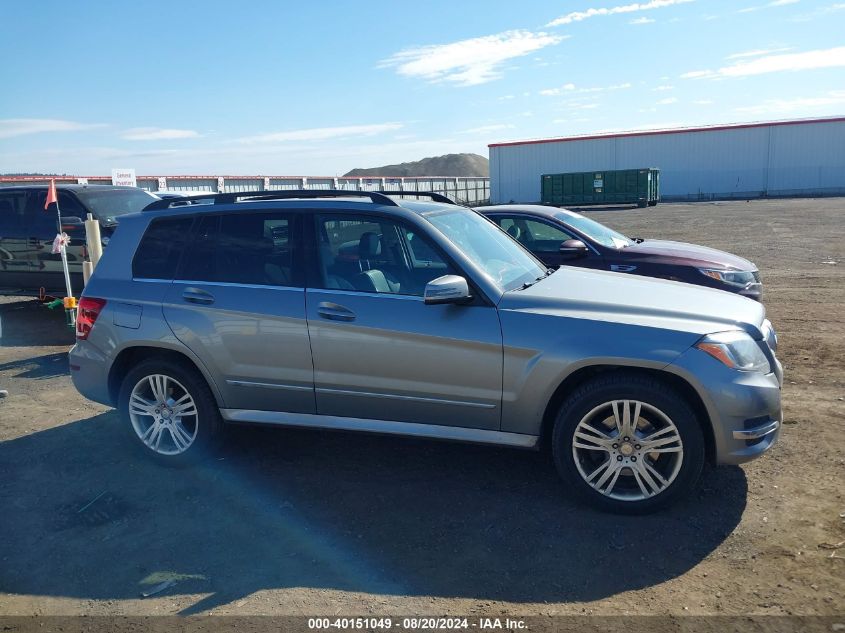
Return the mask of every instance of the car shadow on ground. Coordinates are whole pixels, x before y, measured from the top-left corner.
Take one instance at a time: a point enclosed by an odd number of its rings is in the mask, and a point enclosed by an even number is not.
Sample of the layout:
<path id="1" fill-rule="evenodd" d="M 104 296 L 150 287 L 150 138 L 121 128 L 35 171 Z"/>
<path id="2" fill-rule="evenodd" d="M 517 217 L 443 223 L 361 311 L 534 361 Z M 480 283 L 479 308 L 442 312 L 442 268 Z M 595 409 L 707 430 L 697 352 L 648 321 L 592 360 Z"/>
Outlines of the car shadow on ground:
<path id="1" fill-rule="evenodd" d="M 72 345 L 75 338 L 75 331 L 67 325 L 63 308 L 50 309 L 36 299 L 15 297 L 12 301 L 0 303 L 0 347 L 45 346 L 55 346 Z"/>
<path id="2" fill-rule="evenodd" d="M 208 594 L 182 614 L 202 613 L 266 589 L 303 587 L 379 594 L 453 597 L 520 602 L 566 602 L 595 600 L 664 582 L 687 572 L 716 549 L 738 524 L 746 503 L 747 483 L 741 468 L 724 468 L 706 472 L 701 490 L 666 512 L 644 517 L 624 517 L 595 512 L 573 502 L 557 478 L 547 455 L 513 450 L 353 434 L 242 427 L 227 430 L 225 449 L 199 466 L 180 469 L 167 468 L 137 454 L 126 441 L 117 415 L 112 412 L 0 443 L 0 561 L 0 592 L 103 600 L 137 598 L 140 592 L 169 577 L 178 580 L 170 594 Z"/>
<path id="3" fill-rule="evenodd" d="M 12 377 L 22 378 L 45 379 L 67 374 L 69 370 L 68 355 L 65 351 L 58 353 L 48 354 L 37 357 L 22 359 L 5 363 L 0 363 L 0 371 L 13 371 Z"/>

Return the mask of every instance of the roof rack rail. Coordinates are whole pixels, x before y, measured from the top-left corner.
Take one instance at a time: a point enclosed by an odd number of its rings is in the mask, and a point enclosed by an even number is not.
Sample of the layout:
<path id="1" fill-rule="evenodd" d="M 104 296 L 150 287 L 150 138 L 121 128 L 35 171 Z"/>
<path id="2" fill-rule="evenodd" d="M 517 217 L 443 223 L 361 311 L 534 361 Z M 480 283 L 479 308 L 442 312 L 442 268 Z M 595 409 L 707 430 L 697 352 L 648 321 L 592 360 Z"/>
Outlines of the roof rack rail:
<path id="1" fill-rule="evenodd" d="M 375 191 L 342 190 L 330 189 L 297 189 L 270 191 L 264 190 L 243 192 L 213 193 L 206 195 L 193 196 L 189 199 L 193 205 L 203 200 L 210 200 L 215 204 L 225 204 L 234 203 L 240 200 L 251 201 L 311 198 L 309 199 L 347 197 L 368 197 L 373 203 L 388 206 L 399 206 L 395 201 L 381 192 Z M 186 199 L 164 199 L 155 201 L 146 207 L 143 211 L 152 211 L 184 206 Z"/>
<path id="2" fill-rule="evenodd" d="M 378 192 L 389 196 L 393 195 L 398 196 L 421 197 L 428 197 L 432 199 L 432 201 L 437 202 L 459 206 L 457 203 L 443 194 L 435 192 L 403 191 L 391 190 L 392 191 L 385 190 L 381 190 Z"/>

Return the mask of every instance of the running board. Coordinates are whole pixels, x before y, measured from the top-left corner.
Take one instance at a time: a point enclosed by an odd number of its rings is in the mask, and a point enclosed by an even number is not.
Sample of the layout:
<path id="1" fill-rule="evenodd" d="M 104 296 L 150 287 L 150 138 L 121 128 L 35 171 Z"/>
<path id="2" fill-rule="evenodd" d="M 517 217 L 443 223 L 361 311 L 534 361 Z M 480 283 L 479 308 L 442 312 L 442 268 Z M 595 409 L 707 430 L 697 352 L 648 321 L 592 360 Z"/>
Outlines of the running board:
<path id="1" fill-rule="evenodd" d="M 530 449 L 538 446 L 538 436 L 481 429 L 381 420 L 366 419 L 309 414 L 237 409 L 220 409 L 222 416 L 227 422 L 264 424 L 290 427 L 354 431 L 474 443 L 507 446 Z"/>

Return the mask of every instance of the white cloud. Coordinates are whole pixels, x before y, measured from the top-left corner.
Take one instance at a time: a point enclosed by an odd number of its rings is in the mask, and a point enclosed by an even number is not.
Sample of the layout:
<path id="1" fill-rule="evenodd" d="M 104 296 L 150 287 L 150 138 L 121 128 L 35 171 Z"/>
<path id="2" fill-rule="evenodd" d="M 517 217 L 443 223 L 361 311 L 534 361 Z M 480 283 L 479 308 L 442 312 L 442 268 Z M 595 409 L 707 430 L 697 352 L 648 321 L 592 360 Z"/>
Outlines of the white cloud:
<path id="1" fill-rule="evenodd" d="M 657 101 L 656 105 L 668 105 L 673 104 L 678 102 L 678 98 L 674 97 L 670 97 Z"/>
<path id="2" fill-rule="evenodd" d="M 840 2 L 826 7 L 822 7 L 808 13 L 802 14 L 794 17 L 792 21 L 799 22 L 803 22 L 810 21 L 816 18 L 825 16 L 832 13 L 845 10 L 845 3 Z"/>
<path id="3" fill-rule="evenodd" d="M 562 94 L 586 94 L 627 89 L 632 87 L 632 83 L 626 83 L 600 87 L 577 88 L 575 84 L 568 83 L 560 87 L 549 89 L 543 89 L 537 93 L 543 96 L 556 96 Z"/>
<path id="4" fill-rule="evenodd" d="M 511 100 L 515 98 L 515 95 L 510 94 L 508 95 L 504 95 L 499 97 L 498 100 L 502 101 Z"/>
<path id="5" fill-rule="evenodd" d="M 491 124 L 489 125 L 481 126 L 468 129 L 461 132 L 461 133 L 466 134 L 485 134 L 496 131 L 507 129 L 511 129 L 516 126 L 512 124 Z"/>
<path id="6" fill-rule="evenodd" d="M 391 122 L 378 124 L 318 128 L 302 129 L 251 136 L 238 139 L 239 143 L 265 143 L 299 141 L 316 141 L 357 136 L 371 136 L 387 132 L 399 130 L 404 126 L 400 123 Z"/>
<path id="7" fill-rule="evenodd" d="M 648 2 L 637 3 L 607 8 L 590 8 L 584 11 L 580 11 L 572 12 L 554 19 L 545 26 L 551 27 L 569 24 L 597 16 L 603 16 L 626 13 L 636 12 L 661 8 L 691 2 L 695 0 L 652 0 Z"/>
<path id="8" fill-rule="evenodd" d="M 673 90 L 675 86 L 669 85 L 660 85 L 652 89 L 654 91 L 666 91 Z"/>
<path id="9" fill-rule="evenodd" d="M 741 52 L 727 56 L 725 59 L 729 60 L 746 58 L 755 57 L 788 51 L 793 49 L 786 47 L 788 48 L 764 49 L 759 49 Z"/>
<path id="10" fill-rule="evenodd" d="M 463 40 L 447 44 L 431 45 L 405 49 L 380 62 L 379 68 L 395 68 L 398 74 L 409 77 L 419 77 L 431 82 L 448 82 L 461 86 L 477 85 L 497 79 L 501 76 L 501 65 L 507 61 L 559 43 L 568 37 L 523 30 L 512 30 L 501 33 Z"/>
<path id="11" fill-rule="evenodd" d="M 25 135 L 41 133 L 56 132 L 67 132 L 82 131 L 101 127 L 105 127 L 105 124 L 88 124 L 64 120 L 54 119 L 41 119 L 22 118 L 18 119 L 0 119 L 0 138 L 8 138 Z"/>
<path id="12" fill-rule="evenodd" d="M 633 19 L 629 21 L 629 24 L 636 25 L 640 25 L 654 23 L 655 20 L 643 16 L 639 18 Z"/>
<path id="13" fill-rule="evenodd" d="M 845 105 L 845 90 L 829 91 L 826 96 L 816 97 L 802 97 L 791 99 L 770 99 L 756 105 L 736 108 L 737 112 L 748 114 L 762 115 L 781 114 L 787 114 L 831 106 L 838 106 Z"/>
<path id="14" fill-rule="evenodd" d="M 198 132 L 193 130 L 149 127 L 138 127 L 125 130 L 120 137 L 125 140 L 140 141 L 169 140 L 192 138 L 197 138 L 201 136 Z"/>
<path id="15" fill-rule="evenodd" d="M 681 78 L 718 78 L 751 76 L 776 72 L 809 70 L 825 68 L 845 67 L 845 46 L 799 53 L 763 56 L 749 61 L 744 61 L 712 71 L 708 70 L 694 71 L 682 74 Z"/>
<path id="16" fill-rule="evenodd" d="M 563 86 L 556 88 L 540 90 L 538 94 L 545 96 L 555 96 L 560 94 L 566 91 L 575 91 L 575 84 L 571 83 L 568 83 Z"/>
<path id="17" fill-rule="evenodd" d="M 714 101 L 709 99 L 698 99 L 700 100 L 696 100 L 692 101 L 693 104 L 698 105 L 711 105 L 715 102 Z"/>
<path id="18" fill-rule="evenodd" d="M 801 1 L 799 0 L 775 0 L 765 5 L 748 7 L 738 10 L 737 13 L 749 13 L 768 8 L 784 6 L 795 4 Z"/>

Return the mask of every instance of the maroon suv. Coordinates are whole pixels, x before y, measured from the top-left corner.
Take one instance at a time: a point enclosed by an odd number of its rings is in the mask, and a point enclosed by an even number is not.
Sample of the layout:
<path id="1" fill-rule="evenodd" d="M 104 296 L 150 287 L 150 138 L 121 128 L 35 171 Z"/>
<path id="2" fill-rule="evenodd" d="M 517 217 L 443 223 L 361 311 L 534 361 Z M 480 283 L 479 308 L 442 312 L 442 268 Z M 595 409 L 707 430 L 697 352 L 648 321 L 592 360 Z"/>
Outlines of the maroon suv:
<path id="1" fill-rule="evenodd" d="M 498 224 L 548 266 L 555 267 L 566 265 L 622 272 L 691 283 L 733 292 L 760 301 L 762 297 L 762 285 L 757 267 L 747 260 L 723 251 L 687 243 L 627 237 L 581 214 L 554 207 L 534 205 L 499 205 L 476 209 Z"/>

